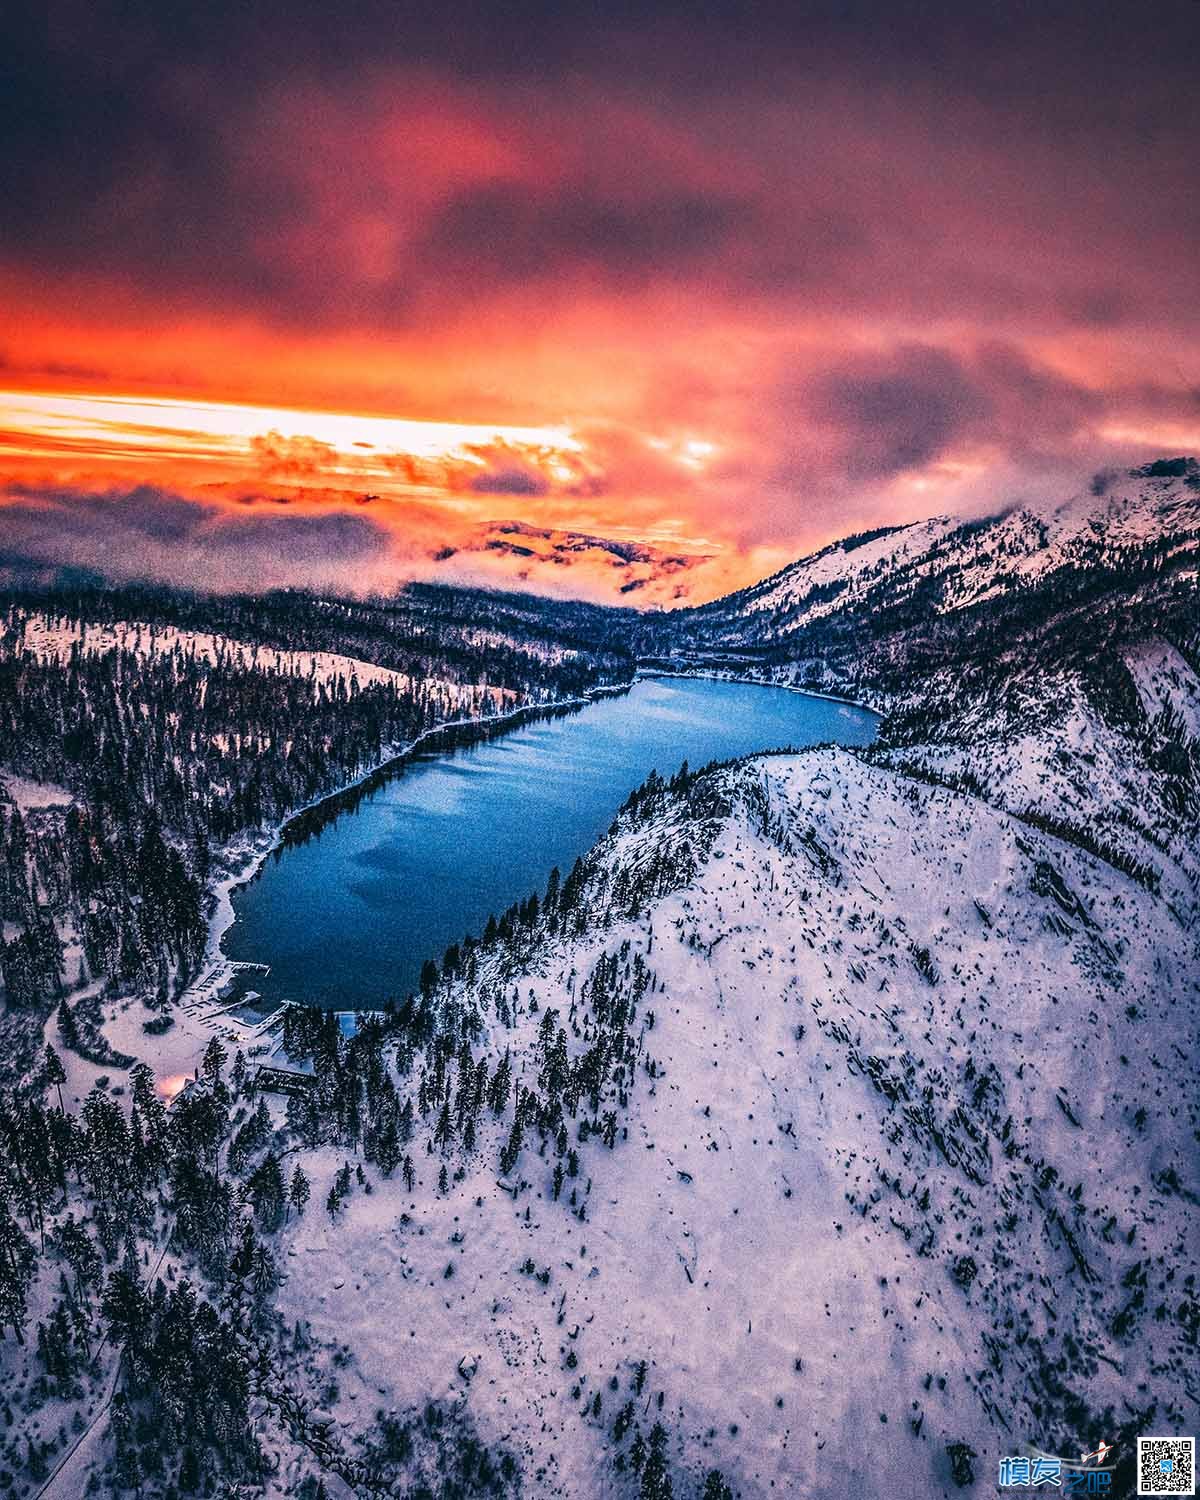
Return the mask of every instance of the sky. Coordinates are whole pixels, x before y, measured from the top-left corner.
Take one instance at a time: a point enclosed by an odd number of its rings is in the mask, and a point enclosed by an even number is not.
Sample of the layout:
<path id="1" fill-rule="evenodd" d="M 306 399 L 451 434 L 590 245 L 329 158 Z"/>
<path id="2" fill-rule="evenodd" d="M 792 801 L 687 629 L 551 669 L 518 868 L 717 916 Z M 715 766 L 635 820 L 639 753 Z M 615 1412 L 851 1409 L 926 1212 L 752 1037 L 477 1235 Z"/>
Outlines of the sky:
<path id="1" fill-rule="evenodd" d="M 225 588 L 277 585 L 382 589 L 436 566 L 505 581 L 489 527 L 502 519 L 650 544 L 644 603 L 706 597 L 749 581 L 838 536 L 907 519 L 1070 495 L 1101 469 L 1200 449 L 1200 92 L 1195 83 L 1200 4 L 947 0 L 534 4 L 192 0 L 12 0 L 0 13 L 0 554 Z M 607 597 L 621 585 L 622 559 L 588 552 L 589 565 L 526 567 L 526 585 Z"/>

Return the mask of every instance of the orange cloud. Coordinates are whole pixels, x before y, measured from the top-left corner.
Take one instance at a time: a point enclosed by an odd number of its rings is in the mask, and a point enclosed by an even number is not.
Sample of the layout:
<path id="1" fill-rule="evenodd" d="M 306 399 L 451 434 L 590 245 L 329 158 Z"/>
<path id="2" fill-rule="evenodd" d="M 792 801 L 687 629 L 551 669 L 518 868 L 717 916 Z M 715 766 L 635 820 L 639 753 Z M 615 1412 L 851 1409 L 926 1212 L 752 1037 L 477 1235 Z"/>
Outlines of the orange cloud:
<path id="1" fill-rule="evenodd" d="M 1 255 L 0 476 L 84 492 L 150 484 L 256 514 L 268 502 L 376 518 L 388 551 L 422 555 L 426 534 L 504 519 L 713 552 L 729 574 L 873 524 L 1079 478 L 1102 464 L 1151 456 L 1159 439 L 1197 430 L 1195 204 L 1177 188 L 1191 172 L 1200 119 L 1172 2 L 1151 28 L 1119 8 L 1070 4 L 997 26 L 972 7 L 928 5 L 917 18 L 871 4 L 765 8 L 751 26 L 723 7 L 642 6 L 637 17 L 548 6 L 523 26 L 506 7 L 394 15 L 369 4 L 348 15 L 301 0 L 280 13 L 218 1 L 202 34 L 172 24 L 169 5 L 118 17 L 51 0 L 49 24 L 10 36 L 18 146 L 0 157 L 7 227 Z"/>

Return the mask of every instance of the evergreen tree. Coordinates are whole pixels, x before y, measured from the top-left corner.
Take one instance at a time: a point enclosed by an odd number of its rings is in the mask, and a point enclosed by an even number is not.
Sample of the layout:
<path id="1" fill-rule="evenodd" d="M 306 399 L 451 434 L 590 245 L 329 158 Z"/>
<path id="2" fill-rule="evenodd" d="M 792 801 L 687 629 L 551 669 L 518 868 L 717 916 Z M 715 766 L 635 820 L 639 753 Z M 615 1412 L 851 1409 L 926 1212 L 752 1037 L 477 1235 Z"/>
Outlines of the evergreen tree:
<path id="1" fill-rule="evenodd" d="M 523 1142 L 523 1133 L 520 1119 L 516 1118 L 513 1122 L 508 1139 L 500 1154 L 499 1167 L 502 1175 L 507 1176 L 515 1167 L 520 1156 Z"/>
<path id="2" fill-rule="evenodd" d="M 667 1434 L 660 1423 L 656 1423 L 650 1435 L 648 1450 L 641 1478 L 640 1500 L 673 1500 L 673 1485 L 666 1457 Z"/>
<path id="3" fill-rule="evenodd" d="M 246 1190 L 260 1224 L 269 1231 L 276 1229 L 285 1206 L 286 1189 L 279 1160 L 274 1151 L 269 1151 L 261 1164 L 250 1177 Z"/>
<path id="4" fill-rule="evenodd" d="M 59 1004 L 57 1012 L 57 1019 L 60 1036 L 63 1044 L 69 1051 L 79 1051 L 80 1038 L 75 1014 L 68 1000 L 64 998 Z"/>
<path id="5" fill-rule="evenodd" d="M 110 1430 L 113 1437 L 115 1453 L 115 1478 L 119 1489 L 131 1489 L 140 1491 L 143 1476 L 134 1436 L 133 1417 L 128 1400 L 124 1393 L 119 1391 L 114 1397 L 110 1410 Z"/>
<path id="6" fill-rule="evenodd" d="M 47 1085 L 55 1088 L 57 1092 L 60 1111 L 65 1109 L 63 1102 L 61 1087 L 66 1080 L 67 1076 L 61 1060 L 52 1045 L 47 1043 L 44 1054 Z"/>
<path id="7" fill-rule="evenodd" d="M 0 1335 L 11 1329 L 18 1343 L 23 1344 L 28 1294 L 33 1281 L 36 1262 L 35 1252 L 9 1211 L 6 1201 L 0 1196 Z"/>
<path id="8" fill-rule="evenodd" d="M 302 1215 L 311 1193 L 310 1182 L 297 1162 L 290 1183 L 288 1196 L 290 1208 L 295 1210 L 298 1216 Z"/>
<path id="9" fill-rule="evenodd" d="M 389 1118 L 378 1137 L 375 1148 L 375 1159 L 385 1177 L 389 1177 L 399 1163 L 402 1155 L 398 1130 L 394 1118 Z"/>
<path id="10" fill-rule="evenodd" d="M 214 1035 L 206 1047 L 201 1064 L 202 1075 L 214 1089 L 221 1080 L 222 1070 L 228 1058 L 228 1051 L 221 1042 L 218 1036 Z"/>
<path id="11" fill-rule="evenodd" d="M 506 1048 L 504 1055 L 493 1076 L 488 1089 L 488 1103 L 494 1114 L 501 1115 L 507 1106 L 511 1087 L 512 1068 L 509 1050 Z"/>

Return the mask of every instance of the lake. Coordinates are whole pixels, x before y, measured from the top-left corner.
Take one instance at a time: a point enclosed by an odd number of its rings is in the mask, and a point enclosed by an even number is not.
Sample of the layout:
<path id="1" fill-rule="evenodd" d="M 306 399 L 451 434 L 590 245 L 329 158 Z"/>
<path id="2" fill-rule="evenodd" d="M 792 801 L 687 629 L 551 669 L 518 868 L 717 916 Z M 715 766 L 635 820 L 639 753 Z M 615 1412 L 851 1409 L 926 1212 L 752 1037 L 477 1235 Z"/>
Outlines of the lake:
<path id="1" fill-rule="evenodd" d="M 233 900 L 235 919 L 221 945 L 228 958 L 270 964 L 270 974 L 253 985 L 267 1002 L 293 1000 L 334 1009 L 368 1008 L 415 991 L 422 963 L 468 933 L 481 934 L 488 916 L 543 888 L 554 865 L 565 876 L 574 862 L 607 830 L 624 799 L 654 768 L 667 777 L 686 759 L 692 767 L 768 749 L 821 743 L 870 744 L 878 719 L 867 710 L 778 688 L 695 678 L 642 677 L 623 695 L 601 697 L 569 715 L 532 720 L 497 737 L 453 750 L 431 751 L 401 763 L 364 796 L 330 803 L 297 824 Z"/>

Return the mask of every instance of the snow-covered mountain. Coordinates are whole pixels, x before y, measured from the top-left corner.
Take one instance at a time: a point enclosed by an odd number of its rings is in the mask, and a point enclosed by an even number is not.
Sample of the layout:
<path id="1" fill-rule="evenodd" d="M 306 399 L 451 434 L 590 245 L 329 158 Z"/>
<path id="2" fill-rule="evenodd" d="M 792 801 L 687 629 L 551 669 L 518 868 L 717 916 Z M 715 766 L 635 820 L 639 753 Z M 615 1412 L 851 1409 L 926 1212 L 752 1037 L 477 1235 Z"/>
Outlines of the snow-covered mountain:
<path id="1" fill-rule="evenodd" d="M 1196 1060 L 1200 1035 L 1200 471 L 1172 460 L 1110 482 L 1056 510 L 922 524 L 830 547 L 747 592 L 639 627 L 646 657 L 850 692 L 887 710 L 877 745 L 766 756 L 647 782 L 577 868 L 446 956 L 417 999 L 349 1040 L 308 1014 L 284 1018 L 282 1059 L 314 1080 L 264 1107 L 239 1075 L 214 1180 L 248 1217 L 236 1251 L 167 1232 L 196 1171 L 180 1128 L 168 1192 L 152 1200 L 143 1237 L 175 1279 L 211 1262 L 243 1395 L 227 1416 L 229 1470 L 273 1497 L 355 1493 L 560 1496 L 567 1500 L 763 1500 L 772 1495 L 920 1497 L 991 1493 L 1000 1456 L 1033 1451 L 1071 1457 L 1115 1442 L 1114 1498 L 1131 1493 L 1133 1437 L 1194 1426 L 1199 1271 Z M 117 1001 L 106 1028 L 113 1045 L 183 1082 L 210 1036 L 183 1012 L 167 1038 L 146 1036 L 141 1004 Z M 47 1500 L 66 1500 L 93 1475 L 112 1492 L 130 1443 L 100 1426 L 53 1480 Z M 212 1068 L 174 1110 L 194 1123 L 222 1094 Z M 280 1159 L 304 1175 L 310 1207 L 284 1216 Z M 27 1431 L 47 1444 L 66 1407 L 29 1399 Z M 158 1494 L 183 1466 L 174 1456 L 146 1483 Z M 93 1077 L 69 1058 L 68 1094 Z M 152 1382 L 133 1394 L 154 1411 Z"/>
<path id="2" fill-rule="evenodd" d="M 990 1491 L 1000 1455 L 1030 1450 L 1071 1456 L 1116 1441 L 1122 1494 L 1136 1433 L 1188 1431 L 1197 1331 L 1197 1100 L 1192 1083 L 1200 1008 L 1200 767 L 1195 492 L 1187 474 L 1136 475 L 1123 493 L 1075 503 L 1043 519 L 1015 513 L 972 528 L 939 521 L 818 555 L 747 595 L 695 614 L 743 643 L 782 636 L 805 662 L 822 587 L 893 610 L 891 633 L 863 629 L 854 675 L 895 710 L 879 747 L 765 757 L 644 789 L 577 873 L 571 897 L 484 952 L 471 978 L 445 977 L 438 1012 L 457 1057 L 443 1097 L 455 1099 L 470 1068 L 511 1061 L 521 1106 L 481 1123 L 468 1151 L 457 1137 L 415 1152 L 416 1188 L 389 1179 L 348 1200 L 340 1227 L 310 1218 L 296 1231 L 279 1310 L 355 1351 L 338 1412 L 347 1453 L 362 1451 L 350 1412 L 377 1398 L 412 1413 L 431 1395 L 470 1417 L 473 1431 L 510 1454 L 537 1495 L 617 1497 L 670 1493 L 646 1481 L 652 1428 L 676 1495 L 858 1494 L 920 1497 Z M 936 667 L 894 620 L 933 591 L 941 614 L 966 620 L 956 657 L 943 631 Z M 321 1191 L 333 1180 L 339 1154 L 312 1158 Z M 973 630 L 991 630 L 991 670 L 981 672 Z"/>
<path id="3" fill-rule="evenodd" d="M 779 677 L 853 689 L 881 699 L 904 691 L 889 662 L 926 672 L 940 657 L 969 660 L 972 635 L 988 658 L 1005 655 L 1009 638 L 1023 650 L 1035 613 L 1075 652 L 1091 650 L 1100 628 L 1119 629 L 1132 612 L 1131 635 L 1144 635 L 1151 612 L 1161 606 L 1167 586 L 1194 594 L 1200 563 L 1200 468 L 1195 459 L 1164 460 L 1125 474 L 1098 476 L 1089 490 L 1056 506 L 1015 508 L 979 519 L 942 517 L 853 537 L 833 544 L 749 588 L 697 608 L 649 621 L 642 650 L 704 664 L 723 659 Z"/>
<path id="4" fill-rule="evenodd" d="M 539 934 L 518 962 L 501 952 L 447 999 L 476 1030 L 475 1063 L 511 1056 L 516 1078 L 545 1101 L 550 1063 L 544 1024 L 576 1064 L 612 1036 L 613 1007 L 628 1007 L 627 1049 L 599 1096 L 562 1116 L 577 1168 L 564 1178 L 555 1127 L 530 1118 L 518 1162 L 498 1172 L 510 1120 L 485 1124 L 472 1151 L 415 1152 L 416 1188 L 392 1179 L 351 1197 L 339 1226 L 312 1215 L 289 1238 L 289 1279 L 276 1304 L 287 1320 L 305 1319 L 319 1343 L 351 1347 L 337 1414 L 352 1454 L 356 1413 L 375 1402 L 413 1412 L 430 1396 L 470 1414 L 474 1430 L 516 1456 L 533 1493 L 574 1497 L 639 1495 L 630 1444 L 661 1424 L 677 1495 L 696 1495 L 714 1467 L 736 1493 L 951 1495 L 970 1448 L 987 1489 L 998 1455 L 1029 1445 L 1068 1455 L 1146 1429 L 1182 1430 L 1195 1335 L 1195 1095 L 1186 1082 L 1200 998 L 1195 933 L 1159 894 L 1098 858 L 984 801 L 835 750 L 748 762 L 648 798 L 587 861 L 580 933 Z M 328 1191 L 342 1155 L 332 1150 L 312 1156 L 316 1194 Z M 444 1158 L 454 1178 L 443 1194 L 433 1180 Z"/>
<path id="5" fill-rule="evenodd" d="M 464 538 L 445 545 L 433 555 L 437 570 L 432 576 L 456 576 L 501 587 L 526 587 L 552 593 L 564 591 L 613 603 L 668 604 L 690 593 L 696 575 L 702 576 L 705 565 L 713 560 L 710 553 L 667 548 L 636 540 L 621 540 L 563 529 L 540 527 L 516 520 L 483 523 Z"/>

